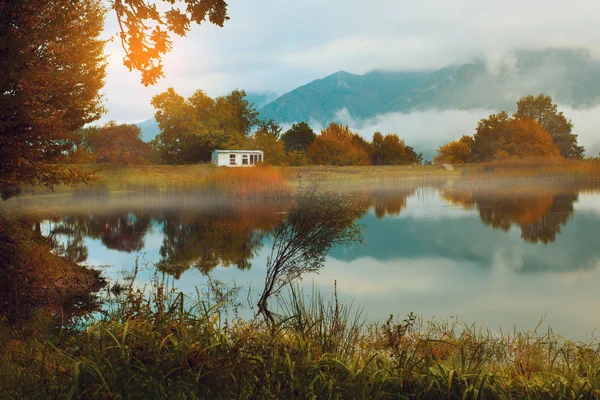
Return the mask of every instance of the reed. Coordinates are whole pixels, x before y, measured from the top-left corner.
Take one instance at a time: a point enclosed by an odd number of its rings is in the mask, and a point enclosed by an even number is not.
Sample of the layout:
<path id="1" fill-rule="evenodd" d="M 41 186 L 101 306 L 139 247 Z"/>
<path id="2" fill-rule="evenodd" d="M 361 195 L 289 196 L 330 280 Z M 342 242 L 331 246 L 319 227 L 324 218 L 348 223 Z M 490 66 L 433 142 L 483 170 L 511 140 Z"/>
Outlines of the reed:
<path id="1" fill-rule="evenodd" d="M 485 163 L 468 166 L 463 169 L 461 175 L 463 179 L 470 180 L 474 180 L 487 179 L 494 180 L 530 178 L 554 180 L 600 181 L 600 161 L 596 160 L 571 160 L 560 158 L 508 158 Z"/>
<path id="2" fill-rule="evenodd" d="M 191 300 L 160 281 L 147 290 L 128 287 L 108 314 L 99 316 L 85 327 L 70 325 L 41 341 L 15 332 L 4 320 L 0 322 L 0 392 L 6 397 L 39 398 L 437 398 L 507 398 L 597 398 L 600 394 L 600 351 L 598 342 L 582 343 L 567 340 L 551 331 L 494 332 L 455 320 L 427 322 L 411 314 L 404 319 L 392 318 L 377 325 L 365 325 L 361 313 L 338 303 L 336 295 L 328 303 L 316 292 L 307 297 L 297 288 L 280 298 L 275 326 L 267 325 L 260 319 L 227 321 L 223 316 L 223 305 L 203 295 Z"/>

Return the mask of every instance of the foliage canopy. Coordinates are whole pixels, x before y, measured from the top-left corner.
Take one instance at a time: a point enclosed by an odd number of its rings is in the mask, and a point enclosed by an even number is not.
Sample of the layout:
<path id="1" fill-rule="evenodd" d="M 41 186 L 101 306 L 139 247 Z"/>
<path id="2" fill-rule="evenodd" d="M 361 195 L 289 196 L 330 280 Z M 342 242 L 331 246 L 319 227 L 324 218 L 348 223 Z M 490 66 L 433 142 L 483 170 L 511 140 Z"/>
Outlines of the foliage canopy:
<path id="1" fill-rule="evenodd" d="M 210 160 L 210 152 L 216 149 L 238 149 L 242 147 L 252 127 L 258 124 L 258 113 L 253 104 L 248 102 L 245 98 L 246 94 L 244 90 L 234 90 L 227 95 L 213 99 L 200 90 L 196 91 L 193 95 L 186 99 L 170 88 L 168 90 L 153 97 L 152 104 L 156 110 L 155 116 L 161 131 L 155 140 L 154 146 L 161 156 L 162 161 L 171 164 L 193 163 Z"/>
<path id="2" fill-rule="evenodd" d="M 515 118 L 523 118 L 527 117 L 532 119 L 539 123 L 543 130 L 551 134 L 553 141 L 558 147 L 562 156 L 566 158 L 579 159 L 583 158 L 584 152 L 584 148 L 577 143 L 577 135 L 572 133 L 573 124 L 571 120 L 566 118 L 563 113 L 558 111 L 550 96 L 540 94 L 535 97 L 531 95 L 520 98 L 517 103 L 517 110 L 514 115 Z"/>
<path id="3" fill-rule="evenodd" d="M 30 0 L 0 2 L 0 71 L 0 129 L 0 194 L 4 198 L 17 193 L 21 184 L 42 184 L 50 187 L 61 182 L 72 182 L 84 179 L 84 175 L 75 170 L 67 170 L 61 163 L 65 156 L 72 150 L 76 131 L 84 125 L 98 119 L 104 110 L 99 92 L 104 83 L 106 63 L 103 51 L 105 42 L 99 38 L 102 29 L 106 10 L 100 0 Z"/>
<path id="4" fill-rule="evenodd" d="M 357 134 L 350 131 L 349 127 L 332 122 L 326 129 L 322 130 L 320 134 L 307 149 L 307 155 L 315 164 L 326 165 L 335 165 L 339 166 L 348 165 L 370 165 L 368 144 Z"/>
<path id="5" fill-rule="evenodd" d="M 112 6 L 116 13 L 120 29 L 119 37 L 125 53 L 124 64 L 130 71 L 134 69 L 140 71 L 142 76 L 141 81 L 146 86 L 156 83 L 158 79 L 164 76 L 161 59 L 164 54 L 171 50 L 172 46 L 170 34 L 185 36 L 189 30 L 192 23 L 199 24 L 207 20 L 212 24 L 222 27 L 228 18 L 227 13 L 227 3 L 223 0 L 159 0 L 155 1 L 129 0 L 114 0 Z M 169 9 L 163 12 L 158 4 L 170 5 Z"/>

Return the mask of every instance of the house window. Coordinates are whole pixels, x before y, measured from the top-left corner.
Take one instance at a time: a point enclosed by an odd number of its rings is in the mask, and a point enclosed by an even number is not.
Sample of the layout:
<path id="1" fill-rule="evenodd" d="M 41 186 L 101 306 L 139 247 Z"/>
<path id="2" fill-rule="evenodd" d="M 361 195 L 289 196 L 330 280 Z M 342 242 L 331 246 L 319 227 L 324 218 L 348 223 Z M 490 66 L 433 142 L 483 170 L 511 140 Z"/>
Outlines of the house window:
<path id="1" fill-rule="evenodd" d="M 230 160 L 229 164 L 232 165 L 236 165 L 236 158 L 235 154 L 230 154 Z"/>
<path id="2" fill-rule="evenodd" d="M 262 154 L 258 154 L 260 155 L 257 155 L 258 159 L 258 162 L 261 162 L 262 160 L 262 156 L 263 158 Z"/>
<path id="3" fill-rule="evenodd" d="M 248 156 L 249 155 L 246 154 L 242 155 L 242 165 L 248 165 Z"/>

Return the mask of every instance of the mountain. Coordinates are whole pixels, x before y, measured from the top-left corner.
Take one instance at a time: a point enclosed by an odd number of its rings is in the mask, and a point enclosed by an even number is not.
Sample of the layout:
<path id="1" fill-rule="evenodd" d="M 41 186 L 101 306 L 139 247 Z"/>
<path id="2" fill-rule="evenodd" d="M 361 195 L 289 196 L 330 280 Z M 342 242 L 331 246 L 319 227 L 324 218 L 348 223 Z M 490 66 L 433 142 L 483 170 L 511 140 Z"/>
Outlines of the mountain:
<path id="1" fill-rule="evenodd" d="M 153 117 L 144 121 L 140 122 L 136 124 L 141 130 L 141 137 L 144 142 L 149 142 L 153 140 L 160 132 L 157 121 Z"/>
<path id="2" fill-rule="evenodd" d="M 264 106 L 278 97 L 276 93 L 272 92 L 250 92 L 246 94 L 246 98 L 250 103 L 254 103 L 256 109 L 258 109 Z"/>
<path id="3" fill-rule="evenodd" d="M 340 110 L 346 109 L 353 118 L 364 119 L 387 113 L 431 109 L 473 109 L 477 108 L 514 110 L 516 101 L 520 96 L 543 93 L 552 96 L 555 102 L 578 108 L 584 108 L 600 103 L 600 60 L 594 59 L 586 49 L 555 48 L 542 50 L 517 50 L 507 54 L 495 65 L 479 60 L 463 65 L 451 65 L 435 71 L 372 71 L 361 76 L 341 71 L 309 83 L 287 93 L 267 104 L 259 110 L 262 118 L 271 118 L 283 123 L 314 120 L 324 125 L 331 121 L 335 121 Z"/>

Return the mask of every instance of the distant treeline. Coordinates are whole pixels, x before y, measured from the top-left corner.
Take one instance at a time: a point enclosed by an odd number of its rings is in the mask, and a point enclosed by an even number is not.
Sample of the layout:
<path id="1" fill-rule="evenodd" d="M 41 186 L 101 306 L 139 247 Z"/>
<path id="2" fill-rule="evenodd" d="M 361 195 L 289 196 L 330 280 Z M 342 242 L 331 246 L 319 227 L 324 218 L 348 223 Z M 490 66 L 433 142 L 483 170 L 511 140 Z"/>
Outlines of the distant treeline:
<path id="1" fill-rule="evenodd" d="M 423 157 L 394 133 L 386 134 L 375 132 L 370 143 L 347 126 L 332 122 L 317 135 L 306 122 L 296 123 L 286 131 L 274 120 L 260 120 L 254 105 L 247 100 L 244 90 L 235 90 L 227 95 L 213 99 L 200 90 L 185 100 L 171 88 L 151 99 L 161 133 L 150 143 L 143 143 L 140 130 L 136 125 L 109 123 L 103 126 L 89 127 L 81 130 L 80 140 L 73 154 L 73 162 L 108 162 L 120 164 L 188 164 L 209 162 L 212 151 L 218 149 L 247 149 L 265 151 L 264 162 L 273 165 L 400 165 L 423 164 Z M 575 159 L 583 158 L 584 148 L 577 143 L 577 135 L 571 133 L 573 125 L 557 108 L 550 97 L 541 95 L 522 97 L 517 104 L 517 110 L 512 117 L 502 111 L 479 121 L 474 135 L 463 135 L 460 139 L 441 146 L 433 161 L 437 163 L 457 163 L 482 162 L 505 157 L 561 157 Z"/>
<path id="2" fill-rule="evenodd" d="M 549 96 L 541 94 L 536 97 L 532 96 L 525 96 L 517 101 L 517 110 L 511 117 L 504 111 L 492 115 L 479 121 L 474 136 L 464 135 L 458 140 L 440 147 L 434 161 L 440 163 L 462 163 L 490 161 L 494 159 L 509 157 L 561 157 L 571 159 L 583 159 L 585 149 L 577 144 L 577 135 L 572 133 L 573 123 L 560 112 Z"/>

